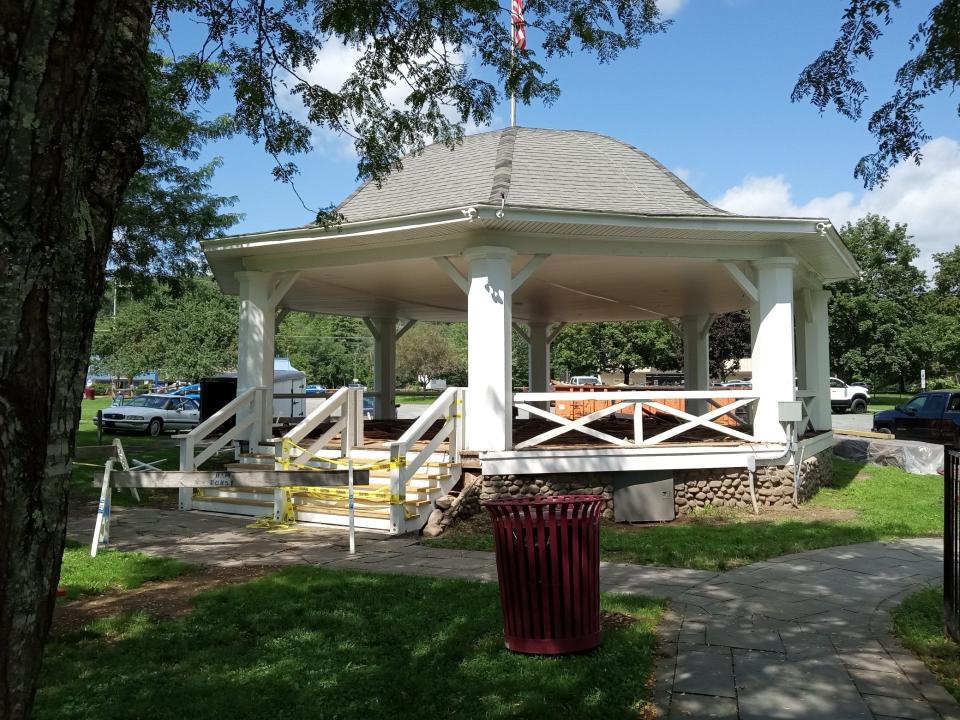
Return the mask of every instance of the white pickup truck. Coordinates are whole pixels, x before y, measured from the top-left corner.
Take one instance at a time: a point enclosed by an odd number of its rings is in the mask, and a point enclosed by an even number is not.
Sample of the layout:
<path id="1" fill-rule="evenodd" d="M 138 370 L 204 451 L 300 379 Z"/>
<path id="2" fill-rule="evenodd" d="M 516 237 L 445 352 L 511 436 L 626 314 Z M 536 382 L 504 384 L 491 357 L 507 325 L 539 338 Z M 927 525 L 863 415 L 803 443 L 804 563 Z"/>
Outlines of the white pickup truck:
<path id="1" fill-rule="evenodd" d="M 848 410 L 854 413 L 862 413 L 867 411 L 870 398 L 869 390 L 862 385 L 848 384 L 838 378 L 830 377 L 830 387 L 831 409 L 836 412 L 844 412 Z"/>

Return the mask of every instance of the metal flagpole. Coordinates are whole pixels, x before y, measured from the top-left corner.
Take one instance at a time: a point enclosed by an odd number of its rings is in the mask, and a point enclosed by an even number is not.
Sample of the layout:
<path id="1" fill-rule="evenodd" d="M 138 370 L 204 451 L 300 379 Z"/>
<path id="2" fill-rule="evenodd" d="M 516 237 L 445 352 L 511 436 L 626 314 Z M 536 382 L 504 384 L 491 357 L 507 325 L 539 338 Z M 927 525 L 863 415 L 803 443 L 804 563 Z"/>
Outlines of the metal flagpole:
<path id="1" fill-rule="evenodd" d="M 511 13 L 511 71 L 513 70 L 516 48 L 516 44 L 514 18 L 513 13 Z M 510 105 L 510 127 L 516 127 L 516 100 L 515 91 L 511 92 Z"/>
<path id="2" fill-rule="evenodd" d="M 511 0 L 511 71 L 512 73 L 515 60 L 517 45 L 524 49 L 526 45 L 525 38 L 525 29 L 523 25 L 523 0 Z M 511 127 L 516 127 L 516 98 L 515 91 L 511 91 Z"/>

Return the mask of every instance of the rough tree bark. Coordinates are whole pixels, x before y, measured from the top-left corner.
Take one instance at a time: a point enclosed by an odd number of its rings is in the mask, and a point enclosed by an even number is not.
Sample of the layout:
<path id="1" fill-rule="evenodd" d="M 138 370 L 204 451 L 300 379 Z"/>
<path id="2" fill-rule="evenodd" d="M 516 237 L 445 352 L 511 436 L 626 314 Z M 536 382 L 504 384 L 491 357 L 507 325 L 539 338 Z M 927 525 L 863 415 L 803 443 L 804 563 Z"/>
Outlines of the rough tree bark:
<path id="1" fill-rule="evenodd" d="M 0 649 L 0 718 L 24 718 L 30 714 L 43 647 L 52 616 L 65 533 L 68 483 L 82 390 L 97 307 L 101 296 L 115 213 L 125 187 L 142 162 L 140 140 L 149 126 L 144 70 L 151 20 L 148 0 L 4 0 L 0 6 Z"/>

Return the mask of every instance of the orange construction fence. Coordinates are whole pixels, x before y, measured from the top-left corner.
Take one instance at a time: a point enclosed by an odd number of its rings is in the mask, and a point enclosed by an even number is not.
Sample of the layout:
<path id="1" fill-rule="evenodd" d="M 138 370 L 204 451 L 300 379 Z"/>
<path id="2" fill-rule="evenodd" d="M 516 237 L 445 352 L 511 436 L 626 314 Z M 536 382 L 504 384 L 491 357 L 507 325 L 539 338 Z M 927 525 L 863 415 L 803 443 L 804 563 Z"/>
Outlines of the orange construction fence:
<path id="1" fill-rule="evenodd" d="M 556 415 L 569 419 L 576 419 L 613 405 L 614 401 L 589 399 L 580 401 L 555 401 L 553 411 Z M 557 392 L 580 392 L 651 391 L 664 390 L 664 387 L 637 387 L 615 386 L 585 385 L 575 385 L 560 383 L 553 383 L 553 390 Z M 654 399 L 659 403 L 686 412 L 685 399 Z M 737 420 L 729 414 L 725 414 L 714 421 L 718 424 L 732 427 L 739 424 Z M 734 398 L 717 397 L 713 400 L 721 405 L 733 402 Z M 661 411 L 646 406 L 645 411 L 651 415 L 669 415 Z M 626 415 L 633 414 L 635 405 L 631 405 L 620 412 Z"/>

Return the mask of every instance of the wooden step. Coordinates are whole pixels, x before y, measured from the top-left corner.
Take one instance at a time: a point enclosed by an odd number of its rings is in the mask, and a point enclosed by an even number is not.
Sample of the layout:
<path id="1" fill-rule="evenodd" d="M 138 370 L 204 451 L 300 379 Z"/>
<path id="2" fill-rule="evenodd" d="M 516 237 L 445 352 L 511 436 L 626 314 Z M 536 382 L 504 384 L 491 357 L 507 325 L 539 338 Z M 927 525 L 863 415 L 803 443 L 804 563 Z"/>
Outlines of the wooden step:
<path id="1" fill-rule="evenodd" d="M 203 488 L 202 494 L 202 498 L 235 498 L 239 499 L 260 501 L 273 502 L 273 489 L 269 488 L 256 489 L 227 487 Z"/>

